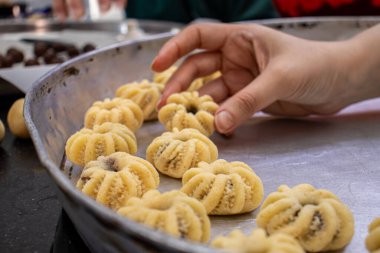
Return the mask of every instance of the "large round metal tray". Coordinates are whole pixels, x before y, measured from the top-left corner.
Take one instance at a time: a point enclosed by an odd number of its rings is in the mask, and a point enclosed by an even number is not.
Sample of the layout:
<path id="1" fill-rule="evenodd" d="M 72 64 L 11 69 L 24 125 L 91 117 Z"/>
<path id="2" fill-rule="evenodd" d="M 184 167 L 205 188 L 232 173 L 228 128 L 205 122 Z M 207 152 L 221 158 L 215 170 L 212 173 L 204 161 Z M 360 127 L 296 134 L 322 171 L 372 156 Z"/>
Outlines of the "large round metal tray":
<path id="1" fill-rule="evenodd" d="M 105 48 L 66 63 L 50 72 L 38 81 L 27 95 L 25 106 L 25 118 L 40 159 L 49 172 L 57 186 L 60 199 L 64 207 L 87 244 L 93 252 L 145 252 L 146 250 L 162 252 L 207 252 L 214 251 L 206 246 L 178 239 L 150 229 L 119 216 L 114 212 L 100 205 L 77 190 L 66 171 L 60 169 L 64 155 L 64 148 L 67 138 L 81 127 L 86 109 L 96 100 L 112 96 L 119 85 L 151 76 L 150 67 L 151 61 L 164 42 L 173 35 L 163 34 L 148 39 L 122 43 Z M 287 119 L 271 117 L 259 114 L 246 123 L 230 138 L 226 139 L 216 133 L 211 137 L 219 148 L 220 158 L 247 162 L 263 180 L 266 195 L 275 190 L 281 184 L 295 185 L 301 183 L 310 183 L 319 188 L 326 188 L 337 194 L 353 211 L 356 223 L 356 232 L 351 244 L 343 251 L 353 253 L 364 252 L 364 238 L 366 234 L 366 228 L 372 218 L 380 215 L 380 193 L 377 186 L 380 181 L 380 133 L 378 129 L 380 122 L 380 100 L 375 100 L 367 103 L 356 105 L 335 116 L 300 119 Z M 270 20 L 260 22 L 286 32 L 306 38 L 329 40 L 344 39 L 379 22 L 379 18 L 330 18 L 325 19 Z M 249 232 L 255 225 L 256 211 L 250 214 L 212 218 L 212 235 L 229 232 L 237 227 Z M 145 157 L 145 149 L 149 142 L 165 130 L 157 121 L 145 124 L 137 133 L 139 145 L 139 156 Z M 160 190 L 168 190 L 180 186 L 180 181 L 161 176 Z"/>

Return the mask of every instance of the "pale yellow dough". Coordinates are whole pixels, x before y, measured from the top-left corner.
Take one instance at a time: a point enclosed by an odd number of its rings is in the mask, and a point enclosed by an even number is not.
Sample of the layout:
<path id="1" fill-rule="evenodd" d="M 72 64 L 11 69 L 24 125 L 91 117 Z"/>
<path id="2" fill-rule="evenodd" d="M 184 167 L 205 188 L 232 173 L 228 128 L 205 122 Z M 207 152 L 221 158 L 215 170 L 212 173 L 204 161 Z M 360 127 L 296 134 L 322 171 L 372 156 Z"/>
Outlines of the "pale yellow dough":
<path id="1" fill-rule="evenodd" d="M 3 123 L 0 118 L 0 143 L 2 141 L 5 135 L 5 128 Z"/>
<path id="2" fill-rule="evenodd" d="M 192 168 L 183 174 L 182 182 L 183 186 L 181 190 L 189 196 L 200 200 L 206 208 L 208 214 L 217 215 L 227 215 L 243 213 L 252 211 L 260 205 L 264 195 L 264 188 L 261 180 L 248 165 L 242 162 L 228 162 L 221 159 L 210 163 L 200 162 L 196 168 Z"/>
<path id="3" fill-rule="evenodd" d="M 131 100 L 122 98 L 115 98 L 111 100 L 106 98 L 104 101 L 96 101 L 86 112 L 84 124 L 86 128 L 92 128 L 96 125 L 99 125 L 105 122 L 119 123 L 124 125 L 134 132 L 141 127 L 144 119 L 143 113 L 140 107 L 136 103 Z"/>
<path id="4" fill-rule="evenodd" d="M 201 88 L 204 84 L 221 76 L 221 73 L 218 71 L 210 75 L 202 78 L 198 78 L 193 81 L 190 85 L 187 91 L 195 91 Z M 154 73 L 153 77 L 153 81 L 157 83 L 160 83 L 165 85 L 169 79 L 177 69 L 177 66 L 173 66 L 168 69 L 160 73 Z"/>
<path id="5" fill-rule="evenodd" d="M 144 80 L 140 82 L 134 82 L 126 84 L 118 88 L 116 92 L 116 97 L 120 97 L 134 101 L 142 109 L 144 116 L 144 120 L 152 120 L 157 119 L 157 113 L 156 106 L 159 101 L 161 97 L 161 93 L 163 89 L 164 85 L 160 83 L 149 82 L 148 80 Z"/>
<path id="6" fill-rule="evenodd" d="M 107 122 L 100 125 L 95 125 L 93 129 L 84 128 L 72 135 L 68 140 L 65 148 L 66 156 L 70 161 L 83 167 L 87 163 L 90 161 L 95 160 L 100 156 L 105 155 L 109 155 L 115 152 L 121 151 L 133 154 L 137 153 L 137 145 L 136 138 L 132 131 L 122 124 Z"/>
<path id="7" fill-rule="evenodd" d="M 179 132 L 176 128 L 171 132 L 165 132 L 160 136 L 155 138 L 148 147 L 146 153 L 146 158 L 162 173 L 175 178 L 181 178 L 184 173 L 190 168 L 196 166 L 201 161 L 211 162 L 217 159 L 218 155 L 218 150 L 214 143 L 208 138 L 195 129 L 184 129 Z"/>
<path id="8" fill-rule="evenodd" d="M 285 185 L 280 186 L 277 192 L 271 193 L 265 200 L 257 217 L 256 222 L 258 226 L 265 229 L 270 234 L 277 232 L 283 232 L 289 234 L 297 239 L 305 250 L 311 252 L 316 252 L 341 249 L 350 242 L 354 233 L 354 221 L 353 216 L 349 208 L 340 201 L 337 196 L 329 191 L 322 189 L 316 189 L 312 186 L 308 184 L 301 184 L 291 188 Z"/>
<path id="9" fill-rule="evenodd" d="M 380 217 L 378 217 L 374 219 L 368 227 L 368 235 L 366 238 L 365 242 L 367 250 L 372 253 L 380 253 Z"/>
<path id="10" fill-rule="evenodd" d="M 30 136 L 27 128 L 25 122 L 23 112 L 24 102 L 24 98 L 23 98 L 16 100 L 12 105 L 7 116 L 7 120 L 8 126 L 12 134 L 20 138 L 30 138 Z"/>
<path id="11" fill-rule="evenodd" d="M 125 205 L 130 197 L 142 197 L 143 194 L 149 190 L 157 188 L 159 183 L 159 177 L 157 172 L 151 164 L 143 159 L 123 152 L 117 152 L 107 156 L 101 156 L 97 158 L 97 160 L 87 163 L 77 183 L 77 188 L 87 195 L 94 199 L 98 202 L 112 209 L 116 210 Z"/>
<path id="12" fill-rule="evenodd" d="M 243 253 L 304 253 L 304 250 L 294 238 L 284 233 L 276 233 L 267 237 L 265 230 L 261 229 L 254 229 L 250 235 L 246 235 L 239 230 L 235 230 L 231 232 L 228 236 L 220 236 L 214 239 L 210 246 L 215 248 L 222 249 L 228 252 Z"/>
<path id="13" fill-rule="evenodd" d="M 190 128 L 198 129 L 202 133 L 209 136 L 214 132 L 214 115 L 219 106 L 214 102 L 210 96 L 206 95 L 199 97 L 198 92 L 181 92 L 183 93 L 173 94 L 167 99 L 166 105 L 161 108 L 158 115 L 159 120 L 165 127 L 169 131 L 175 128 L 181 129 Z"/>
<path id="14" fill-rule="evenodd" d="M 179 238 L 182 238 L 197 242 L 205 242 L 209 240 L 210 234 L 210 220 L 203 205 L 198 200 L 189 197 L 179 191 L 172 191 L 161 194 L 155 190 L 150 190 L 141 198 L 130 198 L 126 206 L 119 209 L 118 213 L 139 223 L 142 223 L 150 227 L 167 233 Z"/>

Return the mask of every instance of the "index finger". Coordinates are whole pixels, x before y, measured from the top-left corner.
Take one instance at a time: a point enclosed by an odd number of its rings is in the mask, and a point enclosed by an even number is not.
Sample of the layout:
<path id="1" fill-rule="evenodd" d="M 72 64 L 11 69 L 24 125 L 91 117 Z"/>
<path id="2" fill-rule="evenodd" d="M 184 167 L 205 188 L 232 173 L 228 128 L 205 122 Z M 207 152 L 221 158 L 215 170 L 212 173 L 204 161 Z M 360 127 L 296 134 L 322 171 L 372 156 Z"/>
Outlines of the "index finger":
<path id="1" fill-rule="evenodd" d="M 196 49 L 217 50 L 223 47 L 227 37 L 233 29 L 239 29 L 240 26 L 236 25 L 218 24 L 197 24 L 189 26 L 173 38 L 166 42 L 157 55 L 152 64 L 152 71 L 161 72 L 169 67 L 177 61 L 178 59 Z"/>

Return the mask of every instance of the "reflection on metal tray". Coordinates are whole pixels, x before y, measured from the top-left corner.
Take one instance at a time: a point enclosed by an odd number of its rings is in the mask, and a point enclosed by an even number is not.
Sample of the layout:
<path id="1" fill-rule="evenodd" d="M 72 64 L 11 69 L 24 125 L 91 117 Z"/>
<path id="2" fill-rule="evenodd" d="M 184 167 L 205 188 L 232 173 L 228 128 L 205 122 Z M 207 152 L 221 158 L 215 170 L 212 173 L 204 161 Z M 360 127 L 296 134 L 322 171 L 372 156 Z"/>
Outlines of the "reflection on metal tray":
<path id="1" fill-rule="evenodd" d="M 37 83 L 27 95 L 25 107 L 26 120 L 41 161 L 49 171 L 59 190 L 59 195 L 65 209 L 81 235 L 93 252 L 144 252 L 147 247 L 154 252 L 213 252 L 207 246 L 184 241 L 147 228 L 120 216 L 77 191 L 65 172 L 60 170 L 66 139 L 81 127 L 85 111 L 96 100 L 112 96 L 119 85 L 132 81 L 150 77 L 150 62 L 162 45 L 170 37 L 161 35 L 153 38 L 116 45 L 79 58 L 75 61 L 65 64 L 51 72 Z M 308 118 L 301 120 L 283 119 L 259 115 L 244 124 L 235 135 L 227 139 L 215 133 L 211 138 L 219 148 L 219 157 L 230 161 L 239 160 L 248 163 L 263 180 L 266 196 L 281 184 L 295 185 L 301 183 L 310 183 L 319 188 L 326 188 L 337 194 L 350 208 L 354 212 L 356 233 L 353 240 L 343 252 L 351 253 L 364 252 L 364 239 L 369 221 L 380 214 L 378 183 L 380 180 L 379 159 L 380 147 L 380 133 L 377 127 L 380 123 L 380 100 L 373 100 L 351 107 L 337 116 Z M 338 20 L 309 19 L 305 22 L 284 20 L 276 21 L 284 32 L 294 32 L 306 38 L 318 34 L 327 39 L 336 32 L 338 40 L 345 36 L 342 30 L 351 35 L 365 28 L 362 23 L 372 25 L 380 20 L 358 18 Z M 247 231 L 255 226 L 256 211 L 250 214 L 216 217 L 212 218 L 212 234 L 226 233 L 237 227 Z M 157 122 L 148 122 L 138 131 L 137 136 L 139 147 L 138 155 L 145 158 L 145 149 L 149 142 L 164 131 L 164 127 Z M 166 190 L 180 187 L 180 181 L 162 176 L 160 190 Z"/>

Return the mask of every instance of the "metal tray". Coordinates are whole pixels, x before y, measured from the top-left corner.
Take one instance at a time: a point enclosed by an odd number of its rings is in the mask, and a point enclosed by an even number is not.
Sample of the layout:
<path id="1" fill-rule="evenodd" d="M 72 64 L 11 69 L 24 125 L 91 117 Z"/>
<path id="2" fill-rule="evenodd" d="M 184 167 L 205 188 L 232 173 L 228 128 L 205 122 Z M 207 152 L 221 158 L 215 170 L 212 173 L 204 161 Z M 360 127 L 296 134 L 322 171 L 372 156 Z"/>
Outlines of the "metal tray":
<path id="1" fill-rule="evenodd" d="M 49 172 L 57 186 L 59 195 L 64 207 L 84 240 L 93 252 L 147 252 L 145 250 L 163 252 L 214 252 L 206 246 L 178 239 L 150 229 L 122 217 L 76 190 L 70 177 L 75 178 L 79 171 L 75 170 L 71 172 L 60 169 L 63 161 L 65 143 L 68 137 L 81 127 L 85 111 L 96 100 L 112 96 L 119 85 L 151 76 L 149 64 L 162 45 L 172 34 L 163 34 L 142 40 L 122 43 L 102 49 L 66 63 L 53 70 L 36 82 L 26 98 L 25 109 L 25 118 L 40 159 Z M 216 134 L 211 137 L 218 147 L 221 159 L 238 160 L 248 163 L 263 180 L 266 196 L 281 184 L 295 185 L 301 183 L 309 183 L 319 188 L 326 188 L 337 194 L 353 211 L 355 218 L 355 236 L 349 246 L 341 252 L 365 252 L 364 241 L 368 225 L 373 218 L 380 215 L 380 193 L 377 186 L 380 181 L 380 133 L 378 129 L 380 122 L 380 100 L 373 100 L 350 107 L 337 115 L 328 117 L 311 117 L 304 119 L 289 119 L 272 117 L 260 114 L 248 121 L 229 139 Z M 264 21 L 262 23 L 302 37 L 316 39 L 315 34 L 319 34 L 322 39 L 329 40 L 345 38 L 379 22 L 376 18 L 355 18 L 333 19 L 308 19 Z M 249 214 L 230 216 L 212 217 L 212 236 L 239 228 L 248 231 L 255 227 L 256 211 Z M 138 132 L 139 156 L 145 157 L 145 149 L 151 140 L 165 130 L 158 122 L 145 123 Z M 161 176 L 160 190 L 167 190 L 180 187 L 180 181 Z"/>

